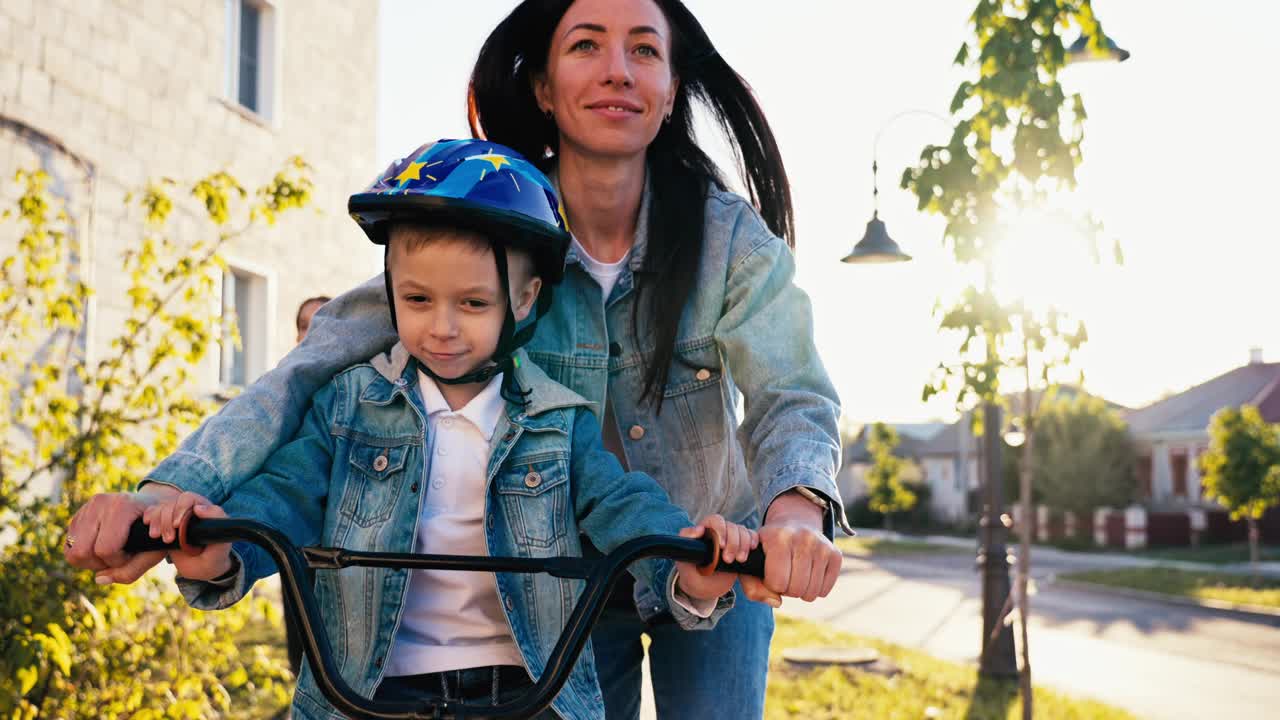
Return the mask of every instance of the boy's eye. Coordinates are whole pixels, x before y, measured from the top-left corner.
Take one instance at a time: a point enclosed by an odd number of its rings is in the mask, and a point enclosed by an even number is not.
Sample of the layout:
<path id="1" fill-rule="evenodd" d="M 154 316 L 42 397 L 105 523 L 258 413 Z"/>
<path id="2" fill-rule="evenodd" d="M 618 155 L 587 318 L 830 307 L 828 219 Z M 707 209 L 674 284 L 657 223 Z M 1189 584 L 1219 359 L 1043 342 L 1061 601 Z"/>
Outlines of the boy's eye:
<path id="1" fill-rule="evenodd" d="M 491 304 L 486 301 L 479 299 L 469 299 L 464 301 L 464 306 L 473 309 L 482 309 L 487 307 Z"/>
<path id="2" fill-rule="evenodd" d="M 418 303 L 427 302 L 428 298 L 424 295 L 418 294 L 413 294 L 405 296 L 406 301 L 413 303 Z"/>

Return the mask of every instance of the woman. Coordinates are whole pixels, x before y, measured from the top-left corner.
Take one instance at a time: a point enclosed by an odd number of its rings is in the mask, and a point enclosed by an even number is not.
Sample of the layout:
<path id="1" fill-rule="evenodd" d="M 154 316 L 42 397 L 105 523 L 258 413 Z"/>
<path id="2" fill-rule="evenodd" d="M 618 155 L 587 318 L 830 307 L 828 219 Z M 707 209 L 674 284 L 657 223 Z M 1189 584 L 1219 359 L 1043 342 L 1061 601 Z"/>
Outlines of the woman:
<path id="1" fill-rule="evenodd" d="M 712 632 L 684 632 L 666 622 L 661 590 L 636 585 L 615 597 L 592 638 L 609 718 L 637 718 L 640 692 L 641 634 L 650 634 L 655 701 L 661 717 L 719 713 L 732 701 L 734 717 L 761 717 L 773 610 L 783 595 L 810 600 L 828 594 L 839 572 L 840 556 L 828 539 L 840 509 L 834 479 L 839 451 L 836 396 L 814 348 L 809 302 L 792 283 L 794 263 L 784 238 L 793 236 L 789 188 L 769 126 L 746 85 L 717 53 L 695 18 L 676 0 L 526 0 L 487 39 L 473 71 L 469 108 L 473 132 L 538 159 L 556 179 L 575 242 L 550 316 L 540 321 L 529 355 L 554 378 L 599 404 L 606 445 L 630 467 L 654 475 L 678 504 L 695 516 L 713 511 L 759 530 L 768 557 L 765 582 L 743 579 L 744 596 Z M 291 435 L 311 393 L 340 369 L 370 357 L 394 343 L 380 277 L 330 302 L 319 312 L 304 344 L 195 433 L 148 478 L 160 482 L 193 474 L 226 488 L 249 478 L 276 444 Z M 67 559 L 108 581 L 131 582 L 160 558 L 119 554 L 120 521 L 103 524 L 100 518 L 149 502 L 144 496 L 101 496 L 80 511 L 68 532 L 77 540 Z M 714 112 L 741 160 L 753 203 L 726 191 L 714 164 L 695 144 L 692 128 L 694 98 Z M 740 391 L 746 404 L 740 427 L 734 401 Z"/>
<path id="2" fill-rule="evenodd" d="M 575 241 L 555 307 L 530 346 L 530 357 L 553 376 L 602 406 L 606 443 L 630 467 L 651 474 L 690 513 L 713 512 L 753 525 L 767 507 L 763 537 L 770 555 L 791 552 L 791 566 L 771 565 L 766 585 L 744 581 L 748 598 L 778 602 L 768 588 L 809 600 L 827 593 L 838 572 L 840 556 L 820 534 L 823 509 L 791 491 L 801 485 L 834 500 L 838 450 L 836 396 L 814 351 L 808 301 L 791 283 L 792 257 L 778 235 L 793 236 L 789 187 L 769 126 L 747 86 L 717 53 L 694 16 L 676 0 L 523 2 L 494 30 L 481 51 L 472 78 L 470 116 L 473 133 L 512 147 L 555 174 Z M 652 588 L 638 588 L 615 599 L 592 638 L 610 719 L 638 717 L 642 632 L 649 632 L 655 699 L 660 718 L 723 710 L 726 697 L 732 697 L 737 717 L 761 716 L 772 614 L 764 605 L 743 601 L 711 633 L 687 633 L 654 621 Z M 693 130 L 693 98 L 701 99 L 728 133 L 765 222 L 744 199 L 726 192 L 714 164 L 696 145 Z M 746 397 L 746 413 L 736 438 L 733 398 L 737 389 Z"/>

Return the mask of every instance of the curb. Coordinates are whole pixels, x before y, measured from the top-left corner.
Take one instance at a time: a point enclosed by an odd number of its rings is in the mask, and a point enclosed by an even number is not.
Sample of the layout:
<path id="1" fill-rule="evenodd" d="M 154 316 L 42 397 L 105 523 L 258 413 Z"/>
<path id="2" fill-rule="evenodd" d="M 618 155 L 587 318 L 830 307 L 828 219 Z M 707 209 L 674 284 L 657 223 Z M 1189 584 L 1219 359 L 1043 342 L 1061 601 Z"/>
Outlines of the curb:
<path id="1" fill-rule="evenodd" d="M 1082 581 L 1062 579 L 1056 575 L 1051 575 L 1042 580 L 1043 585 L 1100 594 L 1107 594 L 1185 607 L 1192 607 L 1207 610 L 1223 616 L 1280 627 L 1280 609 L 1262 606 L 1232 603 L 1215 600 L 1199 600 L 1157 592 L 1118 587 Z"/>

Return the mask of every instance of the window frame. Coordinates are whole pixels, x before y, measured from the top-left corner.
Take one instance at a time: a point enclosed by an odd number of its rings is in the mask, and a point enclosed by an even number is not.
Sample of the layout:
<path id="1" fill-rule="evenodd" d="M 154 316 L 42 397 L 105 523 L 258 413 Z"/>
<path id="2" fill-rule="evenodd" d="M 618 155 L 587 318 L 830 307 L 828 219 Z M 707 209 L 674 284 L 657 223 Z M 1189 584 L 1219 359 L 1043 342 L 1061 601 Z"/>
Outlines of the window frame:
<path id="1" fill-rule="evenodd" d="M 224 93 L 226 102 L 236 110 L 270 125 L 277 125 L 279 114 L 279 70 L 282 66 L 281 57 L 282 44 L 281 15 L 278 0 L 226 0 L 226 47 Z M 242 8 L 246 5 L 251 6 L 259 12 L 256 82 L 257 80 L 256 107 L 249 107 L 240 101 L 241 34 Z"/>
<path id="2" fill-rule="evenodd" d="M 215 368 L 216 386 L 221 391 L 245 388 L 270 369 L 271 346 L 275 333 L 276 312 L 278 303 L 276 275 L 274 271 L 253 263 L 226 257 L 226 269 L 219 274 L 218 303 L 220 317 L 226 318 L 228 310 L 234 312 L 241 340 L 241 351 L 244 367 L 244 384 L 236 383 L 233 376 L 235 349 L 227 325 L 218 341 L 218 353 Z M 235 306 L 234 295 L 228 304 L 228 284 L 233 287 L 247 281 L 246 302 L 250 310 L 243 316 Z"/>

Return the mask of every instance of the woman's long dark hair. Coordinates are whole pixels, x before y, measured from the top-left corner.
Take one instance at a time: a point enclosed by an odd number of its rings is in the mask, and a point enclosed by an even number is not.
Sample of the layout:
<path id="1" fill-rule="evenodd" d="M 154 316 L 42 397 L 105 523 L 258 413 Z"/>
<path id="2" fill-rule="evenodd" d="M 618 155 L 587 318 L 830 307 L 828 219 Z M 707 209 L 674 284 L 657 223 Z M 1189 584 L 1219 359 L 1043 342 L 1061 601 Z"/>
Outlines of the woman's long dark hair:
<path id="1" fill-rule="evenodd" d="M 704 240 L 706 198 L 711 183 L 724 190 L 724 181 L 715 163 L 700 149 L 695 139 L 693 100 L 699 101 L 711 114 L 728 138 L 751 201 L 772 231 L 794 248 L 794 224 L 789 183 L 772 131 L 749 86 L 718 54 L 699 22 L 680 0 L 654 0 L 672 28 L 672 66 L 679 83 L 670 121 L 664 123 L 646 153 L 651 192 L 645 265 L 637 278 L 637 314 L 646 296 L 649 317 L 657 332 L 652 355 L 645 358 L 644 398 L 654 402 L 659 412 L 674 355 L 679 321 L 695 283 Z M 512 147 L 547 171 L 554 165 L 560 137 L 554 121 L 540 111 L 533 90 L 533 78 L 545 72 L 553 31 L 574 0 L 525 0 L 493 30 L 481 50 L 471 76 L 467 110 L 473 135 Z"/>

